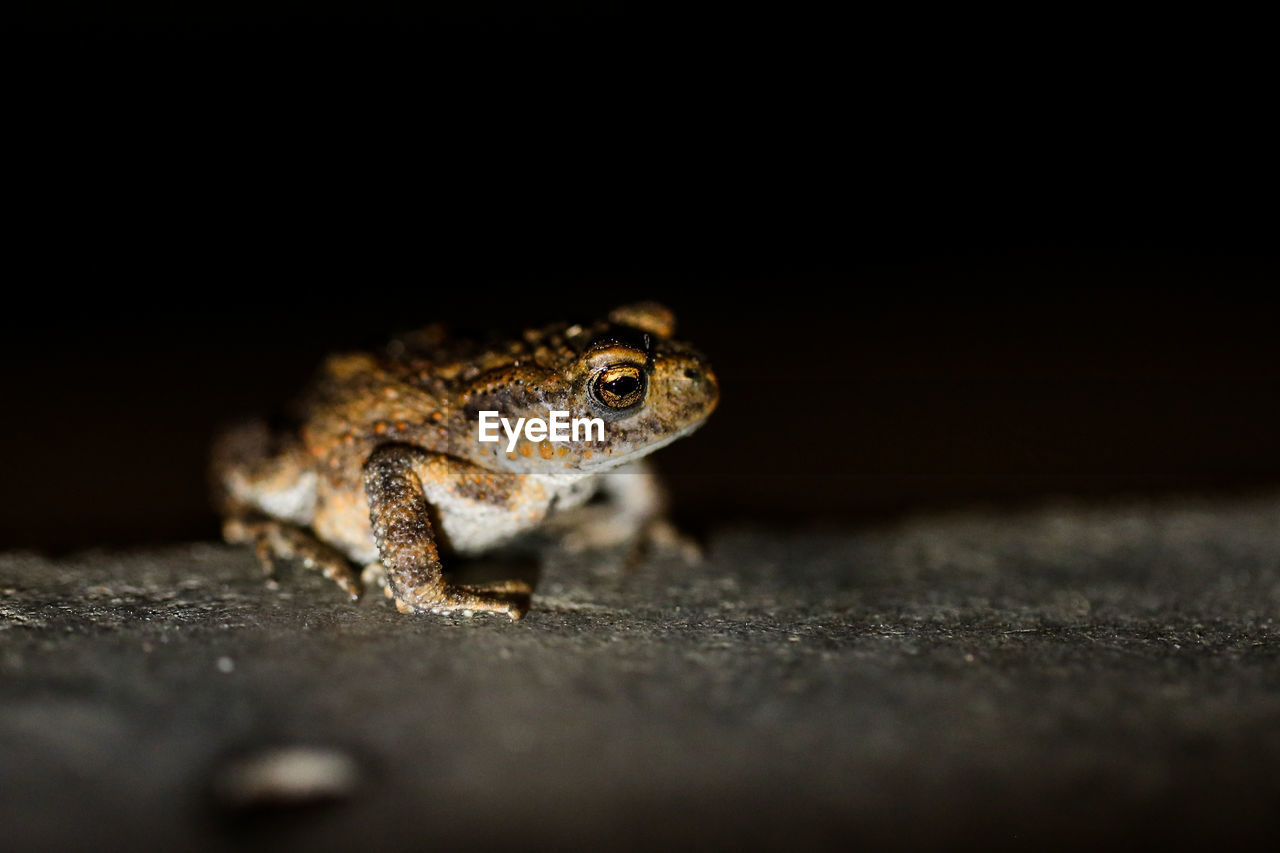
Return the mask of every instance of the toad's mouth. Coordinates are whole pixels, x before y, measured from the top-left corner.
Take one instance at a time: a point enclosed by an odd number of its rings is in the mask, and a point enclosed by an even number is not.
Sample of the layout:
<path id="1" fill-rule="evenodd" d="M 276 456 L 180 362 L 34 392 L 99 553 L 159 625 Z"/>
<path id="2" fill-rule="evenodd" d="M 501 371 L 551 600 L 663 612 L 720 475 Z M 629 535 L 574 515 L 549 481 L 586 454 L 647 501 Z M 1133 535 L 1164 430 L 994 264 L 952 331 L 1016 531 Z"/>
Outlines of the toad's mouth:
<path id="1" fill-rule="evenodd" d="M 604 471 L 630 463 L 642 458 L 670 444 L 691 434 L 701 427 L 708 420 L 706 416 L 660 439 L 644 445 L 618 457 L 605 457 L 599 464 L 587 466 L 594 471 Z"/>

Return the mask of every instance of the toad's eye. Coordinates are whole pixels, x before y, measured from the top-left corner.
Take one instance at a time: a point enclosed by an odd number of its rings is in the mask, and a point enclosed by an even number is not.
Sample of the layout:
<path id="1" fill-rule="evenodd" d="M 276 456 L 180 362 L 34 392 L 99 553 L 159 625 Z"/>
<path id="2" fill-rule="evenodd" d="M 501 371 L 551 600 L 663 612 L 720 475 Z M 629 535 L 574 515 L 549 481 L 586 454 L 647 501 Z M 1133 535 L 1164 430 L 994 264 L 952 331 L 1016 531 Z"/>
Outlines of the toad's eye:
<path id="1" fill-rule="evenodd" d="M 616 365 L 600 370 L 593 379 L 590 386 L 592 396 L 600 404 L 615 410 L 627 409 L 640 403 L 644 397 L 646 388 L 645 375 L 640 367 L 633 365 Z"/>

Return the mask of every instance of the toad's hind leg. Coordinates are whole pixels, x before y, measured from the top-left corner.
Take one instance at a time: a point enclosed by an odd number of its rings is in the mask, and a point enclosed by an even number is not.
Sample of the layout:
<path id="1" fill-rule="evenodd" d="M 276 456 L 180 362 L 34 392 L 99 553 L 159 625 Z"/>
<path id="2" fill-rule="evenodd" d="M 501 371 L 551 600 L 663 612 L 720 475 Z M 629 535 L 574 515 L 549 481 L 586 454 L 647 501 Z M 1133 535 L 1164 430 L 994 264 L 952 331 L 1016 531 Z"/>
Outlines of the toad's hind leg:
<path id="1" fill-rule="evenodd" d="M 401 612 L 429 612 L 442 613 L 476 611 L 502 613 L 517 621 L 524 615 L 530 588 L 517 580 L 487 585 L 450 585 L 445 582 L 433 531 L 428 515 L 428 506 L 418 468 L 429 469 L 439 458 L 413 447 L 402 445 L 385 445 L 374 452 L 365 466 L 364 482 L 374 537 L 386 574 L 387 588 Z"/>
<path id="2" fill-rule="evenodd" d="M 274 576 L 274 558 L 299 559 L 306 567 L 320 570 L 323 575 L 336 583 L 352 601 L 358 600 L 361 594 L 360 582 L 351 564 L 344 555 L 317 539 L 305 529 L 285 522 L 247 513 L 228 517 L 223 524 L 224 539 L 230 544 L 252 544 L 268 578 Z"/>
<path id="3" fill-rule="evenodd" d="M 361 588 L 353 568 L 344 555 L 322 542 L 307 528 L 312 522 L 316 501 L 316 478 L 307 466 L 304 454 L 295 442 L 281 441 L 261 422 L 251 422 L 224 433 L 215 445 L 212 468 L 215 499 L 224 517 L 223 536 L 229 544 L 252 544 L 269 578 L 273 575 L 275 558 L 298 559 L 336 582 L 350 598 L 358 598 Z"/>
<path id="4" fill-rule="evenodd" d="M 653 552 L 676 556 L 691 564 L 701 561 L 701 550 L 696 542 L 679 531 L 665 516 L 667 495 L 655 472 L 644 460 L 600 475 L 596 502 L 568 510 L 551 518 L 544 528 L 567 551 L 574 553 L 621 548 L 629 552 L 628 565 L 633 566 Z"/>

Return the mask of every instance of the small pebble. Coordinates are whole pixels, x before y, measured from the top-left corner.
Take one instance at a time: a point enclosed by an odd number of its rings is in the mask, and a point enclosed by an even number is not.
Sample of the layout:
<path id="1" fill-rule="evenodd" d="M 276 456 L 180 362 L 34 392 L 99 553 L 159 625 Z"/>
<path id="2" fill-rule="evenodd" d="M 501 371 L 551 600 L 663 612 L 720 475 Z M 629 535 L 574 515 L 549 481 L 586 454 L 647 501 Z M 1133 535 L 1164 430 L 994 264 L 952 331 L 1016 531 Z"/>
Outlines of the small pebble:
<path id="1" fill-rule="evenodd" d="M 358 766 L 349 756 L 336 750 L 320 747 L 294 746 L 273 748 L 229 761 L 215 774 L 212 793 L 223 806 L 238 809 L 254 809 L 266 807 L 291 807 L 338 800 L 348 797 L 355 791 L 359 780 Z"/>

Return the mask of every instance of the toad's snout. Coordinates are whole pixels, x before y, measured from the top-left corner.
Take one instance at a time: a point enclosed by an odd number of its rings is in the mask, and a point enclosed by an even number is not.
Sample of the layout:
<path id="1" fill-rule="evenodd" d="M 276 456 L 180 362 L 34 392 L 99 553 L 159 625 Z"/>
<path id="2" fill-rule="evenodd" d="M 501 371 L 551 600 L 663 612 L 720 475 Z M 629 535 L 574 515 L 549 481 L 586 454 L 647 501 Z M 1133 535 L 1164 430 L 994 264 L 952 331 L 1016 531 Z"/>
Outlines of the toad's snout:
<path id="1" fill-rule="evenodd" d="M 698 366 L 685 368 L 680 375 L 679 392 L 685 405 L 700 411 L 702 417 L 709 415 L 717 405 L 719 397 L 719 386 L 715 374 L 709 365 L 703 364 Z"/>

